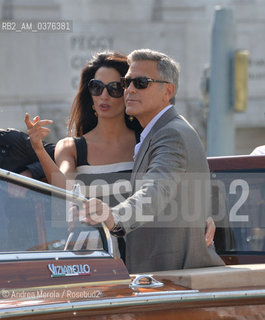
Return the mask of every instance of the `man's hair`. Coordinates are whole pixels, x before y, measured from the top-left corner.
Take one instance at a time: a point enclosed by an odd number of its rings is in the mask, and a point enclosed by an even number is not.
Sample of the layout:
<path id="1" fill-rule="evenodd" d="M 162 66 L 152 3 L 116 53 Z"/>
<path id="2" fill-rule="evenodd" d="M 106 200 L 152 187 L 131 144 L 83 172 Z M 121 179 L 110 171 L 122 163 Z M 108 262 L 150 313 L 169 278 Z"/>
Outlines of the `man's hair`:
<path id="1" fill-rule="evenodd" d="M 139 49 L 131 52 L 128 56 L 128 63 L 130 66 L 132 62 L 137 61 L 147 60 L 152 61 L 156 61 L 157 63 L 157 68 L 162 80 L 164 80 L 173 83 L 175 86 L 175 91 L 174 96 L 170 99 L 170 103 L 174 104 L 175 102 L 175 96 L 177 92 L 178 87 L 179 75 L 179 64 L 173 60 L 173 59 L 166 55 L 160 52 L 148 49 Z"/>

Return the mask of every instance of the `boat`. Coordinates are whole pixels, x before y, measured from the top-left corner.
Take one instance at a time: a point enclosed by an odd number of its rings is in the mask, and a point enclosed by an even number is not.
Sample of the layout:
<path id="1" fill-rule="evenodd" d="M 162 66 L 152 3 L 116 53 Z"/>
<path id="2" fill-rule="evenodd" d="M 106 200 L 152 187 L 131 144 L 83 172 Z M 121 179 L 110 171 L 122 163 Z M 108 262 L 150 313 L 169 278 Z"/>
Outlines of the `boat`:
<path id="1" fill-rule="evenodd" d="M 85 198 L 77 189 L 71 192 L 10 172 L 0 169 L 0 319 L 7 319 L 139 319 L 230 319 L 265 319 L 265 254 L 264 249 L 265 229 L 263 225 L 265 181 L 265 156 L 236 156 L 208 158 L 212 181 L 214 217 L 221 210 L 226 213 L 226 219 L 216 221 L 217 229 L 214 241 L 217 251 L 225 262 L 226 266 L 180 270 L 172 270 L 139 274 L 129 274 L 122 260 L 114 256 L 112 239 L 104 224 L 93 226 L 84 225 L 72 214 L 71 209 L 73 203 L 81 205 Z"/>

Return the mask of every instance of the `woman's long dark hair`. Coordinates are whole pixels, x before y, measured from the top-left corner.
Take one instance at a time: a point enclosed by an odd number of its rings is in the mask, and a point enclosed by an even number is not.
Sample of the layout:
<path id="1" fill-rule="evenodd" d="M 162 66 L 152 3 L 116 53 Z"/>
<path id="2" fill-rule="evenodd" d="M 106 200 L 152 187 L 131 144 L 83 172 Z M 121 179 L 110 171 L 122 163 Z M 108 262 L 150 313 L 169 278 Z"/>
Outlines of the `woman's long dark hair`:
<path id="1" fill-rule="evenodd" d="M 73 134 L 73 127 L 74 129 L 74 135 L 79 137 L 90 131 L 96 127 L 97 123 L 97 118 L 94 113 L 94 110 L 92 109 L 93 103 L 92 97 L 88 89 L 88 84 L 90 80 L 94 78 L 97 70 L 102 67 L 113 68 L 119 72 L 122 78 L 127 73 L 128 67 L 127 58 L 126 56 L 116 52 L 105 51 L 97 54 L 92 58 L 82 70 L 81 74 L 81 78 L 77 94 L 74 100 L 70 114 L 69 118 L 68 127 L 68 134 L 71 135 Z M 127 127 L 136 131 L 138 134 L 142 129 L 139 123 L 135 118 L 131 121 L 129 120 L 129 116 L 125 114 L 125 120 Z"/>

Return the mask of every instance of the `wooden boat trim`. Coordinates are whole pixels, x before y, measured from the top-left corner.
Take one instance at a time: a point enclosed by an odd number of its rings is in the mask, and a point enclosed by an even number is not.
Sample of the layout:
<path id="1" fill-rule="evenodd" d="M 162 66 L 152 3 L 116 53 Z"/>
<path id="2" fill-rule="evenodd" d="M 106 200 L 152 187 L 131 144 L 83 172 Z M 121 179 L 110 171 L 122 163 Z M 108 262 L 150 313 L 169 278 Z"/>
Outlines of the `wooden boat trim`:
<path id="1" fill-rule="evenodd" d="M 209 157 L 207 158 L 209 165 L 210 171 L 215 172 L 221 171 L 242 170 L 255 169 L 264 169 L 265 167 L 265 156 L 261 155 L 257 156 L 245 155 L 241 155 L 239 156 L 231 156 L 213 157 Z"/>
<path id="2" fill-rule="evenodd" d="M 82 284 L 93 284 L 94 288 L 100 284 L 111 284 L 116 281 L 125 280 L 127 287 L 130 282 L 130 278 L 128 272 L 123 263 L 120 259 L 109 258 L 107 259 L 74 259 L 54 261 L 47 260 L 43 261 L 38 260 L 28 263 L 27 261 L 17 262 L 4 262 L 0 263 L 1 269 L 1 286 L 7 290 L 13 290 L 23 288 L 42 288 L 46 287 L 65 288 L 70 284 L 76 286 L 82 286 Z M 63 276 L 54 277 L 49 267 L 49 263 L 53 263 L 57 266 L 65 266 L 74 265 L 83 264 L 84 260 L 88 263 L 91 272 L 87 274 L 82 274 L 80 275 L 76 274 L 73 276 Z"/>
<path id="3" fill-rule="evenodd" d="M 128 285 L 131 283 L 131 279 L 120 279 L 118 280 L 110 280 L 100 281 L 88 282 L 63 284 L 59 285 L 55 285 L 36 287 L 17 288 L 11 289 L 6 289 L 6 291 L 18 292 L 22 291 L 25 292 L 29 291 L 30 292 L 34 290 L 38 291 L 39 290 L 46 290 L 59 289 L 80 288 L 80 284 L 83 287 L 106 286 L 111 286 Z"/>
<path id="4" fill-rule="evenodd" d="M 189 302 L 203 302 L 207 303 L 212 302 L 212 303 L 227 300 L 231 301 L 234 300 L 241 300 L 265 298 L 265 289 L 256 290 L 245 290 L 225 291 L 221 291 L 179 294 L 172 294 L 170 291 L 168 295 L 160 295 L 159 291 L 156 296 L 148 295 L 150 296 L 138 296 L 109 299 L 102 299 L 95 301 L 80 301 L 72 303 L 58 303 L 46 305 L 16 307 L 12 308 L 0 309 L 0 317 L 2 318 L 9 317 L 46 314 L 64 312 L 71 312 L 85 310 L 89 311 L 94 309 L 126 307 L 144 305 L 152 305 L 172 303 L 178 303 L 180 308 L 182 303 Z"/>

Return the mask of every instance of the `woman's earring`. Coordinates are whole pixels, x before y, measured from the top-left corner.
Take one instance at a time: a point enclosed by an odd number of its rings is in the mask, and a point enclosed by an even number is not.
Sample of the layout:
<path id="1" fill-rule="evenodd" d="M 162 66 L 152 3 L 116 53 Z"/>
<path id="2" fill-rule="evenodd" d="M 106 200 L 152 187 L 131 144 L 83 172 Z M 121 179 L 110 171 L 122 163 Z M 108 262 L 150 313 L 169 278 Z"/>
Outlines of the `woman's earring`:
<path id="1" fill-rule="evenodd" d="M 96 111 L 95 112 L 95 108 L 93 104 L 92 108 L 94 111 L 95 118 L 96 117 L 98 117 L 98 115 Z"/>
<path id="2" fill-rule="evenodd" d="M 132 122 L 134 119 L 134 117 L 133 116 L 129 116 L 129 120 Z"/>

